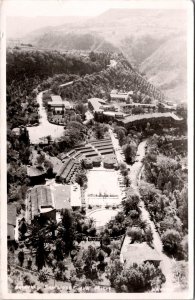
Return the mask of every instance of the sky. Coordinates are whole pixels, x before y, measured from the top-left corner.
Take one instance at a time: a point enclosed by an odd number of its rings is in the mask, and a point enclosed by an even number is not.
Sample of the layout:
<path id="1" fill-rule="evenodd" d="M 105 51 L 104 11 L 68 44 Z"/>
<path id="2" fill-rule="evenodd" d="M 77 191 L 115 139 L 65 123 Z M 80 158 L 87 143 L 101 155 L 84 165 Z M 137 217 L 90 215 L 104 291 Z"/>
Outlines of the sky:
<path id="1" fill-rule="evenodd" d="M 119 8 L 152 8 L 150 9 L 159 8 L 165 8 L 170 9 L 171 5 L 175 8 L 182 8 L 182 0 L 118 0 L 3 0 L 4 15 L 8 16 L 5 29 L 7 38 L 20 38 L 35 30 L 49 26 L 58 26 L 64 24 L 66 16 L 85 17 L 94 17 L 99 15 L 110 9 Z"/>
<path id="2" fill-rule="evenodd" d="M 142 8 L 146 7 L 151 8 L 163 7 L 167 4 L 172 5 L 178 8 L 182 6 L 182 2 L 187 2 L 180 0 L 159 0 L 161 1 L 153 0 L 97 0 L 76 0 L 78 1 L 70 0 L 5 0 L 4 2 L 6 9 L 6 14 L 10 16 L 52 16 L 63 16 L 67 15 L 71 16 L 94 16 L 98 15 L 111 8 L 130 8 L 136 5 L 137 8 Z"/>

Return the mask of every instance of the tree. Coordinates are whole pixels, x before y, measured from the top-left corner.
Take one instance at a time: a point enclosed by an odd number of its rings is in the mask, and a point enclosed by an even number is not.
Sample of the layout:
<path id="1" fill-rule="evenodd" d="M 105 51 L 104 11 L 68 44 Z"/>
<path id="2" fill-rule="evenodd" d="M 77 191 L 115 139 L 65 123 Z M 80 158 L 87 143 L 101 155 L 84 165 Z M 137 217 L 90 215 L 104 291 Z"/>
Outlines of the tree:
<path id="1" fill-rule="evenodd" d="M 64 257 L 63 250 L 65 249 L 65 245 L 63 241 L 61 239 L 57 239 L 55 243 L 55 248 L 54 255 L 57 261 L 62 261 Z"/>
<path id="2" fill-rule="evenodd" d="M 48 270 L 45 268 L 43 269 L 39 272 L 38 279 L 40 282 L 47 282 L 48 280 Z"/>
<path id="3" fill-rule="evenodd" d="M 81 173 L 77 173 L 75 178 L 75 182 L 77 182 L 82 188 L 84 185 L 88 180 L 86 174 L 83 172 L 79 172 Z"/>
<path id="4" fill-rule="evenodd" d="M 126 187 L 130 187 L 131 183 L 131 181 L 129 177 L 127 176 L 125 176 L 124 181 L 124 183 Z"/>
<path id="5" fill-rule="evenodd" d="M 139 196 L 131 190 L 132 191 L 127 192 L 127 199 L 123 200 L 122 203 L 123 208 L 126 215 L 131 211 L 129 210 L 137 210 L 137 206 L 139 202 Z"/>
<path id="6" fill-rule="evenodd" d="M 43 236 L 39 235 L 36 247 L 36 265 L 38 269 L 39 272 L 45 265 L 46 255 L 46 254 L 44 242 L 44 240 Z"/>
<path id="7" fill-rule="evenodd" d="M 23 239 L 27 231 L 27 225 L 25 220 L 24 217 L 21 221 L 19 228 L 20 234 L 21 232 L 22 239 Z"/>
<path id="8" fill-rule="evenodd" d="M 45 156 L 43 153 L 41 154 L 38 156 L 37 155 L 36 162 L 38 165 L 42 165 L 45 161 Z"/>
<path id="9" fill-rule="evenodd" d="M 146 230 L 145 228 L 144 237 L 146 241 L 149 245 L 151 245 L 153 241 L 153 236 L 152 231 L 150 227 L 147 227 Z"/>
<path id="10" fill-rule="evenodd" d="M 70 210 L 66 209 L 62 210 L 62 222 L 61 220 L 62 228 L 62 237 L 65 244 L 65 251 L 68 255 L 73 248 L 73 244 L 75 232 L 75 226 L 72 213 Z"/>
<path id="11" fill-rule="evenodd" d="M 140 228 L 136 227 L 132 227 L 127 230 L 127 234 L 131 239 L 131 243 L 137 242 L 141 242 L 143 238 L 142 231 Z"/>
<path id="12" fill-rule="evenodd" d="M 125 140 L 125 131 L 121 129 L 120 128 L 117 132 L 117 136 L 119 140 L 119 145 L 122 146 L 124 144 Z"/>
<path id="13" fill-rule="evenodd" d="M 173 255 L 177 254 L 177 252 L 181 244 L 181 237 L 178 231 L 177 231 L 173 229 L 167 229 L 163 234 L 161 238 L 162 240 L 164 251 L 165 251 L 169 254 Z"/>
<path id="14" fill-rule="evenodd" d="M 18 258 L 21 268 L 23 266 L 24 260 L 24 254 L 23 250 L 21 252 L 20 250 L 18 254 Z"/>
<path id="15" fill-rule="evenodd" d="M 125 159 L 127 163 L 131 163 L 133 160 L 136 154 L 136 147 L 135 143 L 130 142 L 132 143 L 130 144 L 126 144 L 123 146 L 123 150 L 125 157 Z"/>
<path id="16" fill-rule="evenodd" d="M 104 253 L 101 249 L 100 252 L 98 254 L 98 260 L 101 262 L 103 262 L 105 257 Z"/>
<path id="17" fill-rule="evenodd" d="M 114 286 L 115 282 L 115 280 L 117 277 L 117 275 L 121 273 L 123 269 L 123 266 L 120 260 L 121 259 L 117 259 L 113 261 L 112 262 L 109 266 L 106 271 L 108 279 L 110 280 L 111 286 Z"/>

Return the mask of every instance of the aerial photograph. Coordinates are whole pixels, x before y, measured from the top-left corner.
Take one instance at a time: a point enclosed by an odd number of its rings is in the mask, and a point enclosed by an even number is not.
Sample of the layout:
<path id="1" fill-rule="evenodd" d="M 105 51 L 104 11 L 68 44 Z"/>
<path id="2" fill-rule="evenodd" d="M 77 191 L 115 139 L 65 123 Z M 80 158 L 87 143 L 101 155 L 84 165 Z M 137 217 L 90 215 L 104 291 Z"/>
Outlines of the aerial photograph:
<path id="1" fill-rule="evenodd" d="M 110 294 L 115 293 L 130 294 L 151 293 L 156 300 L 160 294 L 184 294 L 189 290 L 188 211 L 188 145 L 187 40 L 187 28 L 188 10 L 183 6 L 165 8 L 154 6 L 131 8 L 131 1 L 64 1 L 26 1 L 30 4 L 25 6 L 24 1 L 8 1 L 8 14 L 6 18 L 6 91 L 7 195 L 7 257 L 3 257 L 7 267 L 7 283 L 8 293 L 13 294 L 45 294 L 68 294 L 75 293 Z"/>

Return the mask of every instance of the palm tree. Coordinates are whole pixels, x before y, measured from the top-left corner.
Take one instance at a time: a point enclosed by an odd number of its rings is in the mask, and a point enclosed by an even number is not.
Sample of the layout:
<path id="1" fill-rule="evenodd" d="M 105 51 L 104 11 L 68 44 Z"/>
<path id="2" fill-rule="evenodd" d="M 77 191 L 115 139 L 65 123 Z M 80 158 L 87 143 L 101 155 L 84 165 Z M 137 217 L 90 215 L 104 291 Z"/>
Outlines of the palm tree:
<path id="1" fill-rule="evenodd" d="M 57 222 L 51 219 L 47 221 L 45 231 L 46 234 L 51 233 L 52 240 L 55 240 L 56 236 L 56 231 L 58 227 Z"/>

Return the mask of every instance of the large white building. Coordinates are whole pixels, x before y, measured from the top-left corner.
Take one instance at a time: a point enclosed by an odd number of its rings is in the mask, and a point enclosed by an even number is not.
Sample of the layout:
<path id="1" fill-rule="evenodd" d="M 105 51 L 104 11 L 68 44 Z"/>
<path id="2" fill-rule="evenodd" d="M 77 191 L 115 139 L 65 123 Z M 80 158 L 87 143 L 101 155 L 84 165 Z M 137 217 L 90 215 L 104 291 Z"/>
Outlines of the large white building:
<path id="1" fill-rule="evenodd" d="M 120 101 L 125 101 L 125 102 L 129 99 L 131 99 L 132 94 L 133 96 L 133 91 L 125 92 L 120 92 L 116 90 L 112 90 L 110 94 L 111 100 Z"/>

